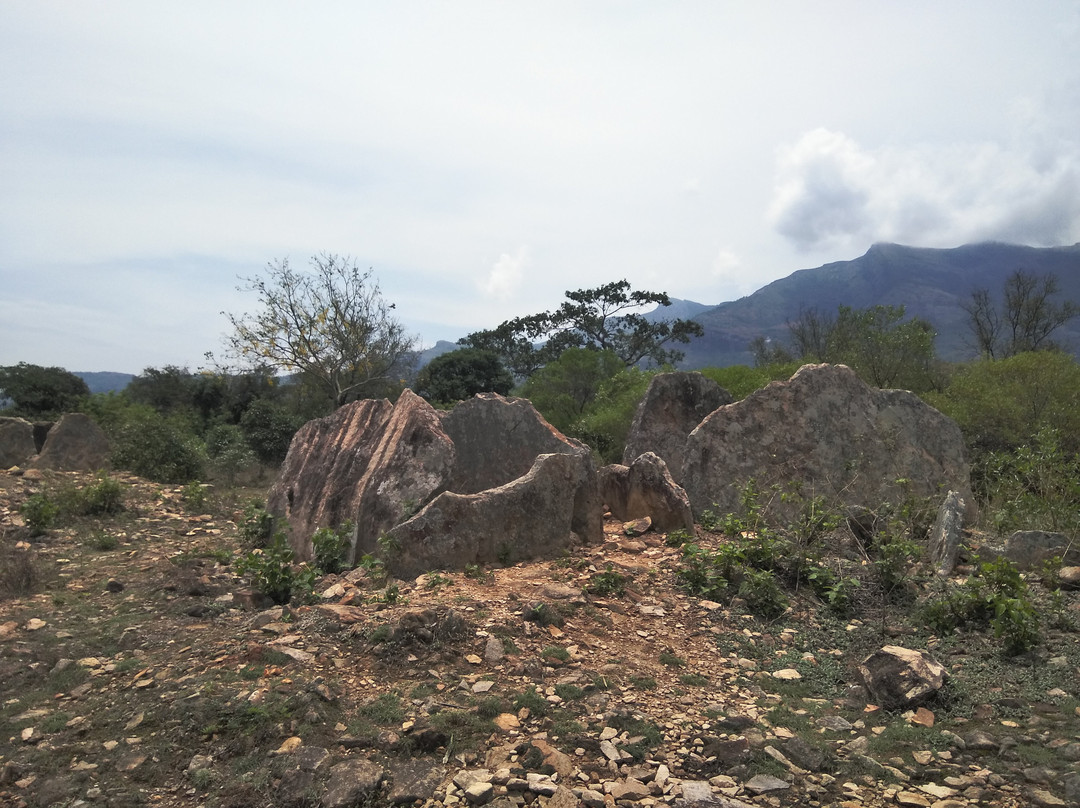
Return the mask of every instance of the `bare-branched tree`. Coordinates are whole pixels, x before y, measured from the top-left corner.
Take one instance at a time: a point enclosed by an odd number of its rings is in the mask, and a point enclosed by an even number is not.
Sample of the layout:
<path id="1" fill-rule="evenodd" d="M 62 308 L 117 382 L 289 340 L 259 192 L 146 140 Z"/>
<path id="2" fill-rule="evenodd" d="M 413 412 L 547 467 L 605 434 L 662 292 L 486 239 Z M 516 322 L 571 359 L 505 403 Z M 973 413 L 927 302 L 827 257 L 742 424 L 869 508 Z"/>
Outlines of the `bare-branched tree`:
<path id="1" fill-rule="evenodd" d="M 361 271 L 354 260 L 329 253 L 312 257 L 309 272 L 293 271 L 286 258 L 268 265 L 266 276 L 242 279 L 247 283 L 240 289 L 257 293 L 261 309 L 255 314 L 226 314 L 234 330 L 225 340 L 231 356 L 247 365 L 272 367 L 301 374 L 303 380 L 321 389 L 338 406 L 361 397 L 383 393 L 404 375 L 414 362 L 416 341 L 393 315 L 394 304 L 386 303 L 370 270 Z"/>

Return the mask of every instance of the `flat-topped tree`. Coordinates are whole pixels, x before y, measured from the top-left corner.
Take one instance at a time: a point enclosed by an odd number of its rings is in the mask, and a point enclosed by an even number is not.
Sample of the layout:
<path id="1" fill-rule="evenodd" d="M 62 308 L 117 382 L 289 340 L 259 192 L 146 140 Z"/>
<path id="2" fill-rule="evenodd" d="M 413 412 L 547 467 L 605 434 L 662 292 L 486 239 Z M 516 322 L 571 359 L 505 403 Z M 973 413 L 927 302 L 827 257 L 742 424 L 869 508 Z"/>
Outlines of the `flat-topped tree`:
<path id="1" fill-rule="evenodd" d="M 658 320 L 649 318 L 638 310 L 648 305 L 671 306 L 671 301 L 667 293 L 631 290 L 629 281 L 621 280 L 592 289 L 565 292 L 566 300 L 557 310 L 506 321 L 496 328 L 471 334 L 459 342 L 472 347 L 490 349 L 499 353 L 507 367 L 520 379 L 527 378 L 571 347 L 613 352 L 627 368 L 643 361 L 658 366 L 677 364 L 684 357 L 680 351 L 667 347 L 671 342 L 684 344 L 703 333 L 702 327 L 694 321 L 682 319 Z"/>

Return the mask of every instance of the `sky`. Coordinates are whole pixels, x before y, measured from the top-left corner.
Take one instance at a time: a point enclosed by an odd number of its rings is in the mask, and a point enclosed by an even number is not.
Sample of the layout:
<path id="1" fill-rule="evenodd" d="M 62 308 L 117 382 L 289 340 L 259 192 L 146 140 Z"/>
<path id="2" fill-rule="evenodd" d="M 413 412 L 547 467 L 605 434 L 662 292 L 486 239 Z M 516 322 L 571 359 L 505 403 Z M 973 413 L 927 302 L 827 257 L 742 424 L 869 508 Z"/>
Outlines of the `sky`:
<path id="1" fill-rule="evenodd" d="M 938 248 L 991 239 L 1046 247 L 1080 243 L 1080 2 L 1058 0 L 738 2 L 473 2 L 304 2 L 0 0 L 0 366 L 24 362 L 81 371 L 139 372 L 148 367 L 205 367 L 207 351 L 221 357 L 230 313 L 255 312 L 259 303 L 243 282 L 283 259 L 300 269 L 318 252 L 346 256 L 368 269 L 405 327 L 423 347 L 560 305 L 566 292 L 626 279 L 633 287 L 708 304 L 735 300 L 799 269 L 856 258 L 877 241 Z"/>

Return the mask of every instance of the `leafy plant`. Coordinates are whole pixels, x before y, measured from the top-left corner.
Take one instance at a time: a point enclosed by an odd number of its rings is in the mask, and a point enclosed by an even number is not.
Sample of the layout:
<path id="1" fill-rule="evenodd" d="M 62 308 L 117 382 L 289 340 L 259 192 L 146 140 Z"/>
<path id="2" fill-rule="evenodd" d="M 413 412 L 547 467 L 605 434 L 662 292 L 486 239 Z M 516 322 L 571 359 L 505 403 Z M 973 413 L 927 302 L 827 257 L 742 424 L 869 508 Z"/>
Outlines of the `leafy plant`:
<path id="1" fill-rule="evenodd" d="M 587 592 L 600 596 L 613 596 L 620 597 L 624 594 L 628 577 L 614 570 L 613 564 L 608 563 L 604 572 L 595 574 L 585 588 Z"/>
<path id="2" fill-rule="evenodd" d="M 293 566 L 295 556 L 283 533 L 277 533 L 268 547 L 251 551 L 237 563 L 237 571 L 242 575 L 247 576 L 255 589 L 279 604 L 288 603 L 294 594 L 301 593 L 309 596 L 314 587 L 315 571 L 305 565 Z"/>
<path id="3" fill-rule="evenodd" d="M 938 630 L 945 632 L 970 623 L 980 623 L 989 626 L 1002 642 L 1007 655 L 1014 656 L 1025 652 L 1036 646 L 1040 640 L 1040 623 L 1037 611 L 1030 598 L 1026 583 L 1015 566 L 1004 557 L 979 563 L 976 575 L 958 586 L 952 587 L 942 595 L 928 599 L 922 606 L 922 618 Z"/>
<path id="4" fill-rule="evenodd" d="M 239 535 L 242 543 L 245 547 L 254 548 L 265 547 L 270 541 L 273 535 L 274 517 L 265 508 L 264 504 L 260 500 L 252 499 L 247 502 L 238 523 Z"/>
<path id="5" fill-rule="evenodd" d="M 327 574 L 335 574 L 341 571 L 345 565 L 345 556 L 350 546 L 353 529 L 352 521 L 347 520 L 336 529 L 328 528 L 319 528 L 312 535 L 313 560 L 316 568 Z"/>
<path id="6" fill-rule="evenodd" d="M 739 594 L 746 602 L 751 612 L 760 616 L 771 619 L 781 616 L 789 607 L 789 601 L 783 592 L 775 575 L 767 570 L 746 569 L 744 574 Z"/>
<path id="7" fill-rule="evenodd" d="M 26 499 L 20 507 L 20 512 L 32 536 L 43 536 L 54 523 L 59 513 L 59 507 L 46 493 L 40 492 L 32 495 Z"/>
<path id="8" fill-rule="evenodd" d="M 201 512 L 205 507 L 207 500 L 206 492 L 204 487 L 198 480 L 193 480 L 183 487 L 180 494 L 182 502 L 189 511 L 197 513 Z"/>

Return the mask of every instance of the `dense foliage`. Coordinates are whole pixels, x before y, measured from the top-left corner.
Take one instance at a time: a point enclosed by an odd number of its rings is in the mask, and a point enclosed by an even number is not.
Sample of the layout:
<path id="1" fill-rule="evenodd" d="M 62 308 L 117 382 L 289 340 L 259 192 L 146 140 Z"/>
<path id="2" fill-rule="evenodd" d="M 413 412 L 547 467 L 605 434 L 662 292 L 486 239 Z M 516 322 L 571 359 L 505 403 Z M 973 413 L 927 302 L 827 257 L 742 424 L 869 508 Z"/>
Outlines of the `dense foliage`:
<path id="1" fill-rule="evenodd" d="M 7 410 L 9 414 L 35 418 L 54 416 L 77 409 L 81 401 L 91 393 L 84 381 L 77 376 L 59 367 L 45 367 L 21 362 L 14 366 L 0 367 L 0 406 L 4 405 L 5 399 L 11 402 Z"/>
<path id="2" fill-rule="evenodd" d="M 491 350 L 472 348 L 463 348 L 437 356 L 421 369 L 414 385 L 415 392 L 433 403 L 444 405 L 464 400 L 478 393 L 492 392 L 507 396 L 515 384 L 512 375 L 503 365 L 497 353 Z"/>

